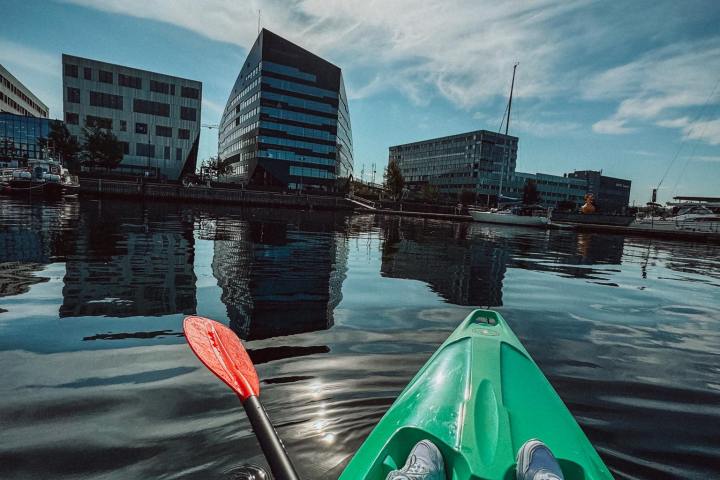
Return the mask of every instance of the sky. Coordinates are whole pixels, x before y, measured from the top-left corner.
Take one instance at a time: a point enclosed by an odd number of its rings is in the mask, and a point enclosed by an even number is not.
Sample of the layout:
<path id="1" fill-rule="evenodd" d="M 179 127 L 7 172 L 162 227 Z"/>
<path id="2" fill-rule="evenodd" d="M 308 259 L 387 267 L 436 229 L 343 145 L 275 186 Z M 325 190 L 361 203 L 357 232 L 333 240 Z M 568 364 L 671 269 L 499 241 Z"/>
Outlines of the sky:
<path id="1" fill-rule="evenodd" d="M 519 137 L 518 171 L 557 174 L 586 169 L 602 170 L 603 174 L 632 180 L 631 201 L 644 204 L 659 184 L 659 200 L 668 201 L 675 195 L 720 195 L 720 1 L 635 1 L 629 2 L 550 0 L 492 2 L 484 0 L 205 0 L 1 0 L 0 62 L 50 107 L 50 117 L 62 118 L 61 53 L 66 53 L 203 81 L 202 123 L 218 124 L 232 86 L 261 25 L 341 67 L 348 92 L 354 143 L 355 175 L 369 180 L 374 163 L 378 182 L 388 159 L 388 146 L 479 129 L 498 131 L 507 101 L 514 62 L 519 62 L 509 131 Z M 217 129 L 201 129 L 200 160 L 217 153 Z"/>

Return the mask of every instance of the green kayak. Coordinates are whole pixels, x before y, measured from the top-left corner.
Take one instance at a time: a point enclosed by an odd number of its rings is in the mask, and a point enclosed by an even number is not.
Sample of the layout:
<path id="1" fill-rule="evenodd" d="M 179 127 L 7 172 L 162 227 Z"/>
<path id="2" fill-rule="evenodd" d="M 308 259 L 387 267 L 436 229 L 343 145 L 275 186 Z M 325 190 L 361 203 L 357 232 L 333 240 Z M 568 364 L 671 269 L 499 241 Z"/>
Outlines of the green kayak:
<path id="1" fill-rule="evenodd" d="M 612 479 L 611 474 L 560 398 L 505 321 L 496 311 L 474 310 L 442 345 L 407 386 L 370 434 L 341 475 L 339 480 L 384 480 L 389 471 L 403 466 L 411 448 L 420 440 L 429 439 L 439 447 L 444 457 L 447 480 L 515 480 L 515 454 L 527 439 L 538 438 L 547 444 L 559 461 L 566 480 Z"/>

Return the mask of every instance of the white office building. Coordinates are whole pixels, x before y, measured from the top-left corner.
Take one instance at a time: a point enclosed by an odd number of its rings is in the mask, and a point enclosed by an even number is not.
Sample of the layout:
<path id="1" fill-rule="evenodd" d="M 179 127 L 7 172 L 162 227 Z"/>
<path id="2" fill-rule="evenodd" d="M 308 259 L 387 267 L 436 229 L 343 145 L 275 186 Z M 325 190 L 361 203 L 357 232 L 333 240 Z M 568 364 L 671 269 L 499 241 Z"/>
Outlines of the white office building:
<path id="1" fill-rule="evenodd" d="M 65 123 L 72 134 L 82 141 L 84 127 L 95 126 L 110 130 L 123 144 L 124 156 L 120 165 L 113 173 L 125 175 L 147 176 L 160 179 L 177 180 L 187 174 L 195 173 L 200 130 L 202 87 L 201 82 L 69 55 L 63 54 L 63 102 Z"/>
<path id="2" fill-rule="evenodd" d="M 15 77 L 0 63 L 0 112 L 9 113 L 18 115 L 48 118 L 48 107 Z"/>

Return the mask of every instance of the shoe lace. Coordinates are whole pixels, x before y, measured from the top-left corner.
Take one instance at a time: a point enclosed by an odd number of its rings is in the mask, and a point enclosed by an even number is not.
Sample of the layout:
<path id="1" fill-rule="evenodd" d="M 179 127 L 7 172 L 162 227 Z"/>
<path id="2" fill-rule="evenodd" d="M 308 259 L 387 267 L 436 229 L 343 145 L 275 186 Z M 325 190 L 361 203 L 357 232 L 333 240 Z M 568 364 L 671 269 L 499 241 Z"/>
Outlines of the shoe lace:
<path id="1" fill-rule="evenodd" d="M 418 474 L 427 473 L 427 472 L 423 465 L 417 462 L 416 456 L 412 455 L 410 465 L 406 473 L 413 474 Z"/>

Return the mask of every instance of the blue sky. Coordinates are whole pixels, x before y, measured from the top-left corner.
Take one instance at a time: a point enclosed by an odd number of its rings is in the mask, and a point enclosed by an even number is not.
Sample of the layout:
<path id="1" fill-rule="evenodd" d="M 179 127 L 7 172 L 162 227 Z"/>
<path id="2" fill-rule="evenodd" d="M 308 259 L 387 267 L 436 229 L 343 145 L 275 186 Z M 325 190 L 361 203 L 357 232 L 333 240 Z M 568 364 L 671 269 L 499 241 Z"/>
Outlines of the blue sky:
<path id="1" fill-rule="evenodd" d="M 0 62 L 49 105 L 52 117 L 62 117 L 60 53 L 68 53 L 203 81 L 203 123 L 217 123 L 236 77 L 257 32 L 258 8 L 263 26 L 341 66 L 350 98 L 357 176 L 375 162 L 380 180 L 390 145 L 478 129 L 497 130 L 504 110 L 514 61 L 519 63 L 510 133 L 519 136 L 518 170 L 559 174 L 577 169 L 602 169 L 605 174 L 633 180 L 631 199 L 644 203 L 664 175 L 659 199 L 667 200 L 674 195 L 720 195 L 720 1 L 657 1 L 607 2 L 552 0 L 491 2 L 482 0 L 291 0 L 287 1 L 111 0 L 25 1 L 0 0 L 3 27 L 0 31 Z M 217 152 L 217 130 L 202 129 L 200 156 L 204 158 Z"/>

